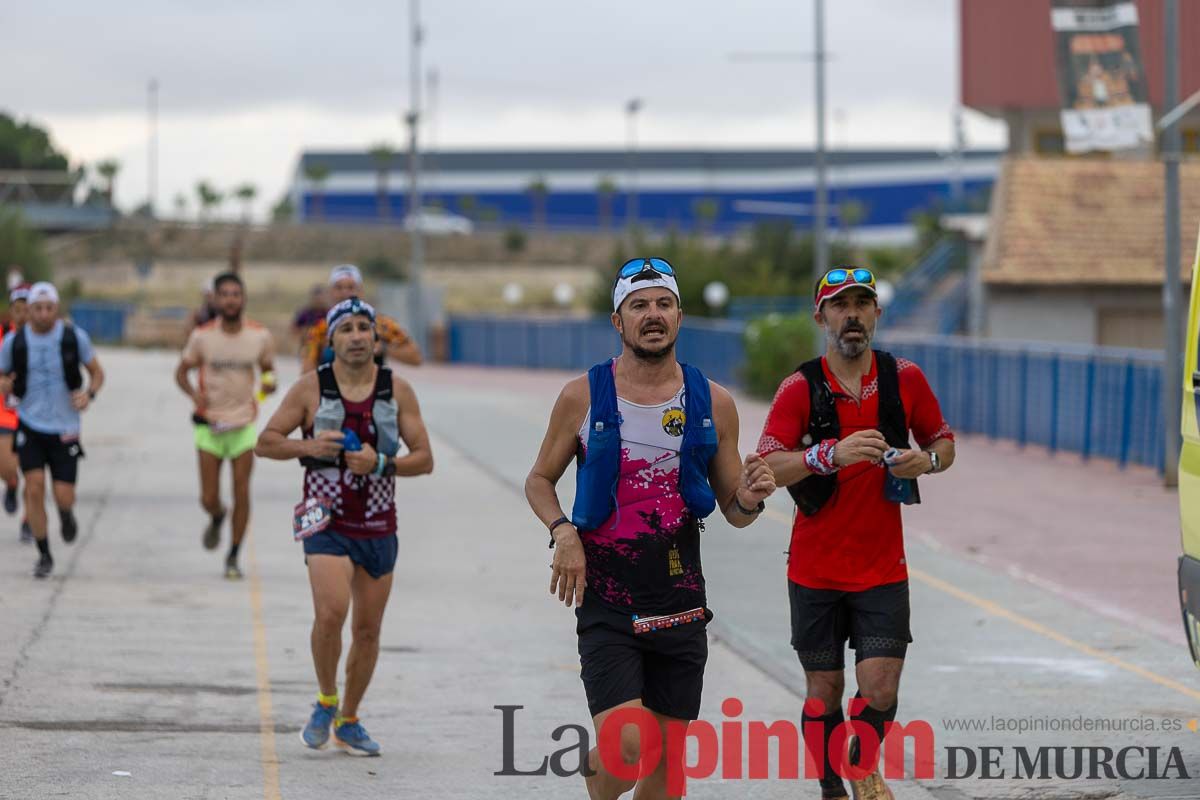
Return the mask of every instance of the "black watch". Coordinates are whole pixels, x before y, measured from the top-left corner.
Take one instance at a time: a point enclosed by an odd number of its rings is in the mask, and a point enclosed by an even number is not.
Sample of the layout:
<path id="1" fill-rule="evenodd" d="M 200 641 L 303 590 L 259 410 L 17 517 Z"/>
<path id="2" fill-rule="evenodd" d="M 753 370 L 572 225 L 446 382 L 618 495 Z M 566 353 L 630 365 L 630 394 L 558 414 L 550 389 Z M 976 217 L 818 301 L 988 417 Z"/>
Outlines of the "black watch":
<path id="1" fill-rule="evenodd" d="M 762 513 L 765 509 L 765 501 L 760 500 L 756 507 L 752 509 L 748 509 L 741 504 L 735 492 L 735 504 L 738 511 L 745 515 L 756 515 Z"/>
<path id="2" fill-rule="evenodd" d="M 93 390 L 89 390 L 88 393 L 89 401 L 94 401 L 96 397 L 96 392 Z"/>

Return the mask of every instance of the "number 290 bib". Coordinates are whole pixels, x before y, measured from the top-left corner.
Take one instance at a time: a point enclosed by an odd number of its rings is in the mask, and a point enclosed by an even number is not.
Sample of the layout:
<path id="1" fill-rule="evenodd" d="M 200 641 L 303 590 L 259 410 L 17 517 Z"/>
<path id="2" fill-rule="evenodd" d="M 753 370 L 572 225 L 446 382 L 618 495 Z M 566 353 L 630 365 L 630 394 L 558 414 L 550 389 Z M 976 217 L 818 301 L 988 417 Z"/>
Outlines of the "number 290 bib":
<path id="1" fill-rule="evenodd" d="M 332 521 L 332 501 L 327 498 L 319 497 L 310 497 L 295 506 L 293 514 L 293 521 L 294 539 L 298 541 L 312 536 L 328 528 Z"/>

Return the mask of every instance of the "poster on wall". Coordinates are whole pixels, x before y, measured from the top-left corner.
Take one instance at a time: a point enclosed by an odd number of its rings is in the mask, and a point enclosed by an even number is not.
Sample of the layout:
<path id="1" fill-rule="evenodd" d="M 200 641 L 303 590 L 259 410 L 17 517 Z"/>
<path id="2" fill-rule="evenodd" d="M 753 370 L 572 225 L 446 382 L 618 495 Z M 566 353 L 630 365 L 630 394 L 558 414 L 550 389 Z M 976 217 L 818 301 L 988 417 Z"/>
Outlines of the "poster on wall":
<path id="1" fill-rule="evenodd" d="M 1152 119 L 1138 38 L 1138 15 L 1135 3 L 1087 0 L 1054 0 L 1050 14 L 1055 37 L 1059 88 L 1062 102 L 1061 119 L 1067 152 L 1107 151 L 1145 147 L 1154 142 Z"/>

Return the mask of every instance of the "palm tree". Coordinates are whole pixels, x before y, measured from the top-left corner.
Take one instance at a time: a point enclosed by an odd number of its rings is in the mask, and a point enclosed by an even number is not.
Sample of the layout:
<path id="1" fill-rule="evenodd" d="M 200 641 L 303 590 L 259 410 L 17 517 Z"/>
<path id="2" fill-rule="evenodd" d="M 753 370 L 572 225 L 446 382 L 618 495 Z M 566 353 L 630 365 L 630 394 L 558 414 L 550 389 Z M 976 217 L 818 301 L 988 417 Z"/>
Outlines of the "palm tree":
<path id="1" fill-rule="evenodd" d="M 199 217 L 201 222 L 207 222 L 210 218 L 211 212 L 222 202 L 224 195 L 213 188 L 207 181 L 203 180 L 196 184 L 195 190 L 197 197 L 199 209 Z"/>
<path id="2" fill-rule="evenodd" d="M 237 187 L 234 192 L 235 196 L 243 203 L 243 223 L 249 223 L 251 215 L 251 206 L 257 194 L 257 187 L 251 183 L 246 183 Z"/>
<path id="3" fill-rule="evenodd" d="M 390 215 L 390 199 L 388 189 L 388 179 L 395 153 L 394 149 L 389 142 L 380 142 L 370 148 L 369 154 L 377 170 L 377 208 L 378 216 L 382 219 L 387 219 Z"/>
<path id="4" fill-rule="evenodd" d="M 535 227 L 544 229 L 546 222 L 546 202 L 549 192 L 549 188 L 544 176 L 539 175 L 534 178 L 527 187 L 527 192 L 531 197 L 533 220 Z"/>
<path id="5" fill-rule="evenodd" d="M 473 195 L 464 195 L 459 197 L 457 203 L 459 211 L 466 217 L 474 222 L 479 210 L 479 201 L 477 196 Z"/>
<path id="6" fill-rule="evenodd" d="M 115 178 L 120 169 L 120 163 L 112 158 L 101 162 L 96 165 L 96 171 L 105 180 L 105 185 L 103 191 L 109 205 L 113 206 L 113 199 Z"/>
<path id="7" fill-rule="evenodd" d="M 611 176 L 605 175 L 600 178 L 596 187 L 599 221 L 601 229 L 606 231 L 610 229 L 613 216 L 612 202 L 617 190 L 616 184 Z"/>
<path id="8" fill-rule="evenodd" d="M 331 173 L 331 169 L 328 165 L 321 163 L 313 163 L 305 166 L 304 171 L 305 176 L 312 185 L 313 202 L 312 203 L 313 211 L 312 215 L 314 219 L 320 219 L 323 212 L 323 185 Z"/>
<path id="9" fill-rule="evenodd" d="M 697 221 L 697 227 L 701 233 L 707 232 L 718 217 L 720 210 L 720 204 L 718 199 L 713 197 L 701 197 L 694 200 L 692 204 L 693 213 Z"/>

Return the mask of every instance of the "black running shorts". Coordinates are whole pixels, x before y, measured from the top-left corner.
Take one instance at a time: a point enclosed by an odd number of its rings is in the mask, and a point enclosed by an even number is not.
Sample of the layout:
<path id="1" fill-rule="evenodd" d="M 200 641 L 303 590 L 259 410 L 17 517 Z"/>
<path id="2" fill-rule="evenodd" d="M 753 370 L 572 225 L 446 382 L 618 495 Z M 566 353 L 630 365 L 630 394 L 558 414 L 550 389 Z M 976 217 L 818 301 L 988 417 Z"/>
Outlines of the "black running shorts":
<path id="1" fill-rule="evenodd" d="M 49 466 L 53 481 L 75 484 L 77 477 L 77 460 L 85 455 L 77 436 L 64 441 L 63 435 L 42 433 L 20 424 L 15 441 L 19 459 L 20 468 L 23 473 L 37 471 Z"/>
<path id="2" fill-rule="evenodd" d="M 856 663 L 871 657 L 905 658 L 907 644 L 911 643 L 909 589 L 907 581 L 887 584 L 856 592 L 810 588 L 788 581 L 793 645 L 805 671 L 843 670 L 846 641 L 856 651 Z"/>
<path id="3" fill-rule="evenodd" d="M 604 605 L 592 598 L 576 609 L 578 642 L 582 679 L 592 717 L 623 703 L 639 699 L 647 709 L 672 718 L 694 721 L 699 714 L 708 646 L 705 620 L 699 620 L 671 628 L 639 634 L 633 633 L 632 616 Z"/>

